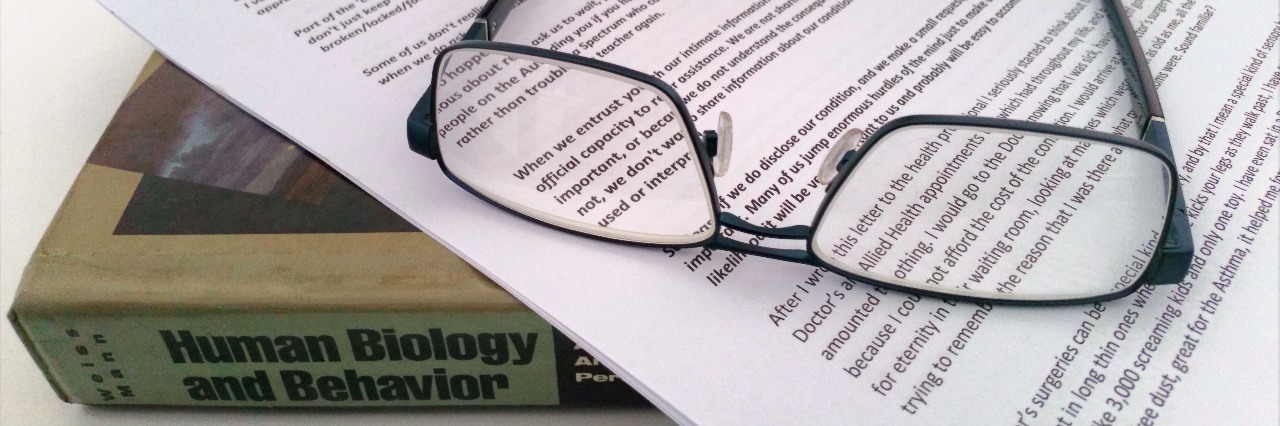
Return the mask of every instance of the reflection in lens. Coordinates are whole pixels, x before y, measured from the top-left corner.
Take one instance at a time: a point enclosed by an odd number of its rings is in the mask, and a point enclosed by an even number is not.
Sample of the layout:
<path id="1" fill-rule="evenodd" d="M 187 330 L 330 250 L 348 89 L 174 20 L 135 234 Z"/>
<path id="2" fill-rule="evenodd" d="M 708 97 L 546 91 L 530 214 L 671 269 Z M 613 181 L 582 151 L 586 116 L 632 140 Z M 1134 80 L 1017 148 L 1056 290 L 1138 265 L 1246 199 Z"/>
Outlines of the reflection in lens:
<path id="1" fill-rule="evenodd" d="M 1171 182 L 1165 163 L 1149 153 L 1108 143 L 1004 130 L 956 127 L 909 126 L 887 135 L 866 153 L 834 197 L 816 229 L 812 247 L 821 258 L 840 269 L 888 283 L 964 296 L 1032 300 L 1071 299 L 1106 295 L 1131 287 L 1150 261 L 1164 225 Z"/>
<path id="2" fill-rule="evenodd" d="M 463 49 L 451 51 L 441 64 L 435 89 L 437 134 L 444 166 L 467 185 L 499 203 L 549 224 L 621 240 L 657 243 L 688 243 L 702 241 L 713 231 L 711 197 L 690 135 L 671 99 L 647 85 L 615 75 L 548 60 L 495 51 Z"/>

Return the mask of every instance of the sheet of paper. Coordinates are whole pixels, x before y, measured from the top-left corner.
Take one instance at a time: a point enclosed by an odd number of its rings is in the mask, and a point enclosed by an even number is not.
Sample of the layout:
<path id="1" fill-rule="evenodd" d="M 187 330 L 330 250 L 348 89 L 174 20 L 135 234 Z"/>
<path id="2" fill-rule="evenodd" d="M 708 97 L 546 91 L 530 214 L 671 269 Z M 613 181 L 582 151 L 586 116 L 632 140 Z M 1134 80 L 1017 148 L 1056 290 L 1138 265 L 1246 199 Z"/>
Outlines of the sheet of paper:
<path id="1" fill-rule="evenodd" d="M 1141 0 L 1129 5 L 1160 89 L 1200 254 L 1185 284 L 1150 288 L 1111 303 L 1055 308 L 992 307 L 923 298 L 849 282 L 827 271 L 724 252 L 631 248 L 555 232 L 498 210 L 449 183 L 434 162 L 410 153 L 404 138 L 404 117 L 429 83 L 433 55 L 457 38 L 480 2 L 331 0 L 182 2 L 99 0 L 178 64 L 315 153 L 481 269 L 591 350 L 674 418 L 687 423 L 988 423 L 1023 424 L 1197 423 L 1245 413 L 1262 424 L 1277 418 L 1277 249 L 1275 204 L 1280 187 L 1277 171 L 1277 38 L 1276 1 Z M 849 127 L 873 129 L 906 114 L 965 114 L 1025 119 L 1134 135 L 1113 44 L 1103 43 L 1108 26 L 1097 0 L 1044 3 L 1008 0 L 890 2 L 803 0 L 704 2 L 673 0 L 592 0 L 584 2 L 527 2 L 513 12 L 498 39 L 600 58 L 649 73 L 675 86 L 704 131 L 721 110 L 734 114 L 737 139 L 731 172 L 716 181 L 722 207 L 762 225 L 809 224 L 823 188 L 811 181 L 831 142 Z"/>

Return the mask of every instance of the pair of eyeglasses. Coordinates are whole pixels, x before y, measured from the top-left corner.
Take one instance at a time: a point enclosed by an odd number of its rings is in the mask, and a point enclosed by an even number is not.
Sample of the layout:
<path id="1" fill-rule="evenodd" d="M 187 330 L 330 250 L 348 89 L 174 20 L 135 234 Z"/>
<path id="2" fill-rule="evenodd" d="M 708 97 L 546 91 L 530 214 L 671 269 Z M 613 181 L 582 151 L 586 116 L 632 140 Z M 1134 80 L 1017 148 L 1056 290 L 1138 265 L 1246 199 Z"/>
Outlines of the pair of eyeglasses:
<path id="1" fill-rule="evenodd" d="M 594 238 L 652 247 L 717 249 L 820 267 L 867 284 L 950 299 L 1013 304 L 1070 304 L 1115 299 L 1136 291 L 1143 284 L 1180 283 L 1192 259 L 1192 242 L 1163 114 L 1143 52 L 1118 0 L 1102 1 L 1139 107 L 1140 139 L 1057 125 L 973 116 L 917 115 L 894 119 L 867 136 L 855 128 L 832 140 L 792 139 L 759 162 L 763 165 L 806 153 L 812 158 L 825 151 L 817 171 L 789 172 L 782 166 L 752 170 L 725 192 L 713 179 L 727 173 L 734 144 L 732 119 L 723 112 L 716 130 L 698 133 L 684 102 L 671 87 L 653 76 L 606 62 L 545 49 L 491 41 L 515 5 L 515 0 L 492 0 L 485 5 L 462 41 L 443 50 L 436 59 L 434 79 L 408 120 L 410 149 L 438 162 L 445 175 L 466 190 L 500 208 L 546 226 Z M 748 200 L 748 212 L 794 211 L 802 202 L 822 201 L 810 226 L 763 227 L 721 210 L 720 195 Z M 804 249 L 775 248 L 779 240 L 802 241 Z"/>

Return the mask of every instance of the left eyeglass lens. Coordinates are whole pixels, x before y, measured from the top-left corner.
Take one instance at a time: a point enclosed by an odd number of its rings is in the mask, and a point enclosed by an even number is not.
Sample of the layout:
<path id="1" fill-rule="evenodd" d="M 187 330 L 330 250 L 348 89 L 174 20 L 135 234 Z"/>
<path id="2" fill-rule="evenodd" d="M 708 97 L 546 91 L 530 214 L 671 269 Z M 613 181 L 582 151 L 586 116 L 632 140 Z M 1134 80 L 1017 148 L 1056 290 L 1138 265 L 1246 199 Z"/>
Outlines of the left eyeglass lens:
<path id="1" fill-rule="evenodd" d="M 551 225 L 609 238 L 635 242 L 677 244 L 704 241 L 713 231 L 710 193 L 692 139 L 672 100 L 648 85 L 622 76 L 539 57 L 490 50 L 460 49 L 448 53 L 437 70 L 435 91 L 437 133 L 443 164 L 455 176 L 481 194 L 509 208 Z"/>
<path id="2" fill-rule="evenodd" d="M 1103 296 L 1130 288 L 1151 261 L 1166 222 L 1172 174 L 1160 159 L 1149 152 L 1103 141 L 979 127 L 908 126 L 888 134 L 869 150 L 841 185 L 815 231 L 813 250 L 836 268 L 903 286 L 963 296 L 1012 300 L 1060 300 Z"/>

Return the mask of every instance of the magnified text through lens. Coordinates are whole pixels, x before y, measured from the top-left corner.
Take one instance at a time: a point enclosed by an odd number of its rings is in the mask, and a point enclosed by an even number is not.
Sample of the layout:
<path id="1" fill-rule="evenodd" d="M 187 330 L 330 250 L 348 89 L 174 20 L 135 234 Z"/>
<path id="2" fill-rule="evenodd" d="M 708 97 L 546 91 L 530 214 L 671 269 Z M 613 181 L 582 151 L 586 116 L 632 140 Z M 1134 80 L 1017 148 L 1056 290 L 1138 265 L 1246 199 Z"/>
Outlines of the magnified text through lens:
<path id="1" fill-rule="evenodd" d="M 436 127 L 444 168 L 480 194 L 520 213 L 555 226 L 626 241 L 658 243 L 695 243 L 713 232 L 710 195 L 691 135 L 671 99 L 648 85 L 609 73 L 548 59 L 492 50 L 460 49 L 448 53 L 437 70 L 436 97 Z"/>
<path id="2" fill-rule="evenodd" d="M 1147 267 L 1161 237 L 1170 194 L 1170 174 L 1161 159 L 1143 151 L 1106 142 L 999 129 L 970 127 L 909 126 L 889 133 L 867 152 L 836 193 L 817 228 L 812 247 L 820 257 L 841 269 L 888 283 L 959 295 L 1005 299 L 1074 299 L 1111 294 L 1131 287 Z"/>

